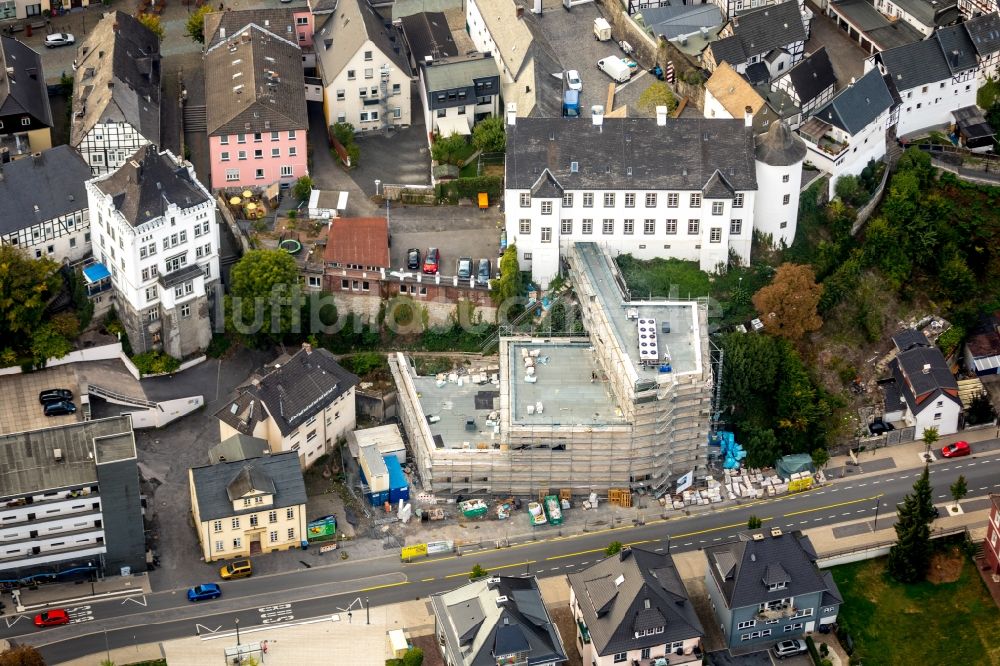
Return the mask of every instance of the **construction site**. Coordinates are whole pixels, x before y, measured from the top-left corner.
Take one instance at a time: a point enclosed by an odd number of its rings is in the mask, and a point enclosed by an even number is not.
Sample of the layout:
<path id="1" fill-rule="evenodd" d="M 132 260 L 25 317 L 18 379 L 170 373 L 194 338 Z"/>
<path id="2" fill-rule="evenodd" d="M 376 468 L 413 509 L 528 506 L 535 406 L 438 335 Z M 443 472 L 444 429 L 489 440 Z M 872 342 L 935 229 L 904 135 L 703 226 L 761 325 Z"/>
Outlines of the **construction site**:
<path id="1" fill-rule="evenodd" d="M 401 352 L 390 356 L 390 367 L 398 392 L 398 409 L 424 493 L 447 495 L 493 494 L 531 496 L 557 489 L 576 496 L 619 490 L 659 496 L 673 491 L 669 484 L 685 473 L 705 474 L 713 390 L 713 372 L 707 332 L 707 303 L 700 300 L 633 300 L 612 258 L 596 243 L 576 243 L 568 249 L 569 278 L 577 297 L 586 336 L 544 337 L 502 335 L 496 364 L 472 368 L 468 374 L 417 375 L 412 364 Z"/>

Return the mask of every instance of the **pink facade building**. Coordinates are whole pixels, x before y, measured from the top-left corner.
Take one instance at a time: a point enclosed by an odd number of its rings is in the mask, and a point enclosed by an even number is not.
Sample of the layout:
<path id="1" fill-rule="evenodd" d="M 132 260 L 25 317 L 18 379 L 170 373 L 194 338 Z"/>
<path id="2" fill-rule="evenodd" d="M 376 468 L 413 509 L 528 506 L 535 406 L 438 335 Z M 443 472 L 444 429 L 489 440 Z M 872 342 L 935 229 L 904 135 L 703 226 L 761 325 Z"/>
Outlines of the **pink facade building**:
<path id="1" fill-rule="evenodd" d="M 307 146 L 308 118 L 304 93 L 303 50 L 298 44 L 311 41 L 311 18 L 306 17 L 302 36 L 296 31 L 289 12 L 282 13 L 286 20 L 273 20 L 263 15 L 269 12 L 251 11 L 211 14 L 206 21 L 206 35 L 210 35 L 205 56 L 206 98 L 206 122 L 209 144 L 212 189 L 267 187 L 276 183 L 289 184 L 307 173 Z"/>

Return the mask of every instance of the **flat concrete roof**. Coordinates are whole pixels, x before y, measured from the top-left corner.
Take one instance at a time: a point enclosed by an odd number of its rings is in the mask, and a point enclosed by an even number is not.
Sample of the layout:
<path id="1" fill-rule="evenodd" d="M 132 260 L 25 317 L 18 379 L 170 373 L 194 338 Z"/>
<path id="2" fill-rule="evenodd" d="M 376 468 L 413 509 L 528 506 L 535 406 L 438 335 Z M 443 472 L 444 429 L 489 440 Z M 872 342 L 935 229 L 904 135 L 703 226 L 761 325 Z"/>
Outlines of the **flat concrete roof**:
<path id="1" fill-rule="evenodd" d="M 589 341 L 578 343 L 561 341 L 534 343 L 512 341 L 508 348 L 511 415 L 511 422 L 520 424 L 563 425 L 624 424 L 624 420 L 594 358 L 594 348 Z M 529 375 L 524 359 L 523 351 L 527 351 L 534 365 L 533 375 Z M 536 382 L 527 382 L 529 376 L 535 376 Z M 537 351 L 537 357 L 531 357 L 531 353 Z M 540 414 L 537 408 L 540 404 L 543 408 Z"/>
<path id="2" fill-rule="evenodd" d="M 486 419 L 493 410 L 499 411 L 499 387 L 491 383 L 481 384 L 471 383 L 468 376 L 461 378 L 462 384 L 447 382 L 442 386 L 438 387 L 436 377 L 422 376 L 413 376 L 414 386 L 419 395 L 421 409 L 429 420 L 429 426 L 438 448 L 464 448 L 463 444 L 468 443 L 470 448 L 492 448 L 494 442 L 499 443 L 499 436 L 495 434 L 493 428 L 487 428 Z M 477 394 L 482 394 L 479 407 L 476 398 Z M 467 428 L 467 423 L 472 420 L 471 430 Z"/>

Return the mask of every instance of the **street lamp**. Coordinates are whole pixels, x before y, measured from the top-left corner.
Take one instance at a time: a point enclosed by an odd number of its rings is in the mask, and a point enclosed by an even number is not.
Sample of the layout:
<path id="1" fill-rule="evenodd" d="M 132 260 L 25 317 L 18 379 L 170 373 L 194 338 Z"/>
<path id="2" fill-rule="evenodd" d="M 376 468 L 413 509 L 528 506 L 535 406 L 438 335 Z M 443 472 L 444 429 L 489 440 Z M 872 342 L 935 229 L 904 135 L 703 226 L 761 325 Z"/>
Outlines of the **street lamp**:
<path id="1" fill-rule="evenodd" d="M 235 618 L 234 622 L 235 624 L 236 631 L 237 647 L 241 646 L 240 645 L 239 624 L 239 618 Z"/>
<path id="2" fill-rule="evenodd" d="M 366 624 L 370 625 L 370 602 L 368 597 L 365 598 L 366 610 Z"/>
<path id="3" fill-rule="evenodd" d="M 876 498 L 876 504 L 874 520 L 873 525 L 873 533 L 877 532 L 877 523 L 878 515 L 880 504 L 880 496 Z"/>
<path id="4" fill-rule="evenodd" d="M 379 195 L 379 187 L 381 183 L 381 179 L 376 179 L 374 180 L 375 188 L 375 196 L 378 197 Z"/>

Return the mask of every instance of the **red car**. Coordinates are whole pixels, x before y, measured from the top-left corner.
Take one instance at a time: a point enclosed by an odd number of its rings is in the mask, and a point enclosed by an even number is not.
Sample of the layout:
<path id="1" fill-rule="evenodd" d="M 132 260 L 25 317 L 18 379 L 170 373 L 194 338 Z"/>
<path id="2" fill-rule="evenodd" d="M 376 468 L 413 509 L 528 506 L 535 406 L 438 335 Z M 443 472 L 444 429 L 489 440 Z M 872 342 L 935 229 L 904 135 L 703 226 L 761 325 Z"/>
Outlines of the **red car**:
<path id="1" fill-rule="evenodd" d="M 437 274 L 440 266 L 440 253 L 438 249 L 431 247 L 426 254 L 422 270 L 424 274 Z"/>
<path id="2" fill-rule="evenodd" d="M 70 621 L 67 611 L 63 609 L 54 609 L 36 615 L 34 619 L 34 624 L 39 627 L 47 627 L 68 624 Z"/>
<path id="3" fill-rule="evenodd" d="M 971 454 L 971 449 L 967 441 L 958 441 L 951 444 L 947 445 L 941 449 L 941 455 L 946 458 L 965 456 Z"/>

